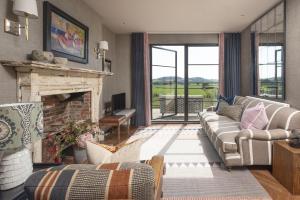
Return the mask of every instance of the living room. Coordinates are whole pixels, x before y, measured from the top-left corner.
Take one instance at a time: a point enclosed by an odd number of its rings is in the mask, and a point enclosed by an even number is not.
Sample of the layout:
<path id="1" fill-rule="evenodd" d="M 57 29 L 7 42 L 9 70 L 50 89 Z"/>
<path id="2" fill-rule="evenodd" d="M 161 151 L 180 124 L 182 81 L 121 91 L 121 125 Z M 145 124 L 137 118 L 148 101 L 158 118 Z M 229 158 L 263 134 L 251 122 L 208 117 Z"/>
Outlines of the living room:
<path id="1" fill-rule="evenodd" d="M 218 0 L 190 1 L 168 0 L 164 1 L 112 0 L 1 0 L 0 5 L 0 15 L 3 24 L 0 30 L 0 103 L 0 199 L 298 199 L 300 195 L 298 169 L 299 159 L 300 117 L 299 68 L 300 60 L 298 56 L 300 35 L 300 0 Z"/>

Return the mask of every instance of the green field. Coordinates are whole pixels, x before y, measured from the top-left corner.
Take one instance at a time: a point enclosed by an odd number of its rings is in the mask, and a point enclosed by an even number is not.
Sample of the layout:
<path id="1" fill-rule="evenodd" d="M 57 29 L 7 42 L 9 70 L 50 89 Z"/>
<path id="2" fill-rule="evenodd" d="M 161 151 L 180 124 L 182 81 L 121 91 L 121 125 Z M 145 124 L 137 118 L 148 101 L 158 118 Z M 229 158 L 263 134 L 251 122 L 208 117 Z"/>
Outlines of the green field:
<path id="1" fill-rule="evenodd" d="M 204 100 L 204 108 L 206 108 L 214 105 L 217 98 L 218 90 L 218 83 L 190 83 L 188 87 L 189 95 L 189 96 L 196 95 L 202 95 Z M 152 87 L 152 107 L 155 108 L 159 108 L 159 96 L 162 95 L 174 95 L 175 93 L 175 84 L 170 85 L 164 84 L 153 84 Z M 184 96 L 184 85 L 182 84 L 178 84 L 177 87 L 177 95 L 180 96 Z"/>

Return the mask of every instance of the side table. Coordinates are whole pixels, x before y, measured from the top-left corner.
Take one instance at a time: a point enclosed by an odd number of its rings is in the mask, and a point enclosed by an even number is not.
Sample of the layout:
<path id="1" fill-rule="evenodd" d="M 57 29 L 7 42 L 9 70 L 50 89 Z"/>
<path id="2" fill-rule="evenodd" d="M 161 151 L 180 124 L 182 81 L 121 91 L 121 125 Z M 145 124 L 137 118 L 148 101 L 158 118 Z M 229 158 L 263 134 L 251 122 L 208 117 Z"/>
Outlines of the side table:
<path id="1" fill-rule="evenodd" d="M 272 173 L 275 178 L 285 187 L 289 190 L 291 194 L 295 195 L 299 195 L 300 193 L 300 181 L 299 183 L 300 175 L 300 149 L 295 149 L 297 148 L 290 147 L 287 141 L 275 141 L 273 145 L 273 160 Z"/>
<path id="2" fill-rule="evenodd" d="M 127 133 L 129 136 L 130 132 L 130 121 L 132 117 L 133 117 L 135 113 L 135 109 L 123 109 L 125 110 L 121 110 L 113 115 L 108 116 L 104 116 L 103 118 L 99 120 L 99 123 L 100 127 L 103 126 L 108 126 L 117 127 L 118 135 L 118 143 L 120 143 L 121 138 L 120 134 L 120 129 L 121 125 L 126 124 L 127 124 Z"/>

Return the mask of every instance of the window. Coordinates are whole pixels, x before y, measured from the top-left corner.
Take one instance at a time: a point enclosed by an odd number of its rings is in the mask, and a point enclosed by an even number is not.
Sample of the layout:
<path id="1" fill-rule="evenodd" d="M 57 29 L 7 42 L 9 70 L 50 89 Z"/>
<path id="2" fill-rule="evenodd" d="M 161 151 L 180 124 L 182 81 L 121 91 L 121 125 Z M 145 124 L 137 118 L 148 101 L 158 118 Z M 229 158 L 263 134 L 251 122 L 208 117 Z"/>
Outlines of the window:
<path id="1" fill-rule="evenodd" d="M 278 45 L 271 45 L 267 46 L 259 46 L 259 60 L 258 67 L 259 67 L 258 71 L 259 75 L 258 76 L 259 96 L 261 96 L 271 98 L 279 99 L 283 98 L 283 82 L 284 84 L 283 75 L 283 62 L 282 55 L 283 47 Z"/>
<path id="2" fill-rule="evenodd" d="M 281 2 L 251 25 L 251 61 L 253 68 L 253 93 L 251 94 L 271 99 L 285 100 L 285 55 L 285 16 L 285 2 Z"/>

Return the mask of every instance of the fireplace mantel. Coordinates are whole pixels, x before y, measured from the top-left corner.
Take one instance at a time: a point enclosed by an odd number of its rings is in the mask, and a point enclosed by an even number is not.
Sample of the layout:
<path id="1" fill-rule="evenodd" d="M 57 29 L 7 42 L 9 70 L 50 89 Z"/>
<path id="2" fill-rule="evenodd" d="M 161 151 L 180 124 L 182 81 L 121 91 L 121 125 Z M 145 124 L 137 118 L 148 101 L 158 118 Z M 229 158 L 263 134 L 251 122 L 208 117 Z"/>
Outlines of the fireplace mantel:
<path id="1" fill-rule="evenodd" d="M 1 64 L 5 67 L 11 67 L 15 69 L 17 73 L 17 98 L 18 102 L 40 102 L 42 96 L 64 94 L 68 93 L 91 92 L 91 118 L 93 122 L 97 122 L 99 120 L 100 108 L 100 102 L 104 77 L 113 75 L 113 73 L 80 68 L 75 68 L 58 65 L 39 62 L 31 61 L 18 62 L 16 61 L 0 61 Z M 34 144 L 33 151 L 33 162 L 41 162 L 42 156 L 42 152 L 41 141 Z"/>

